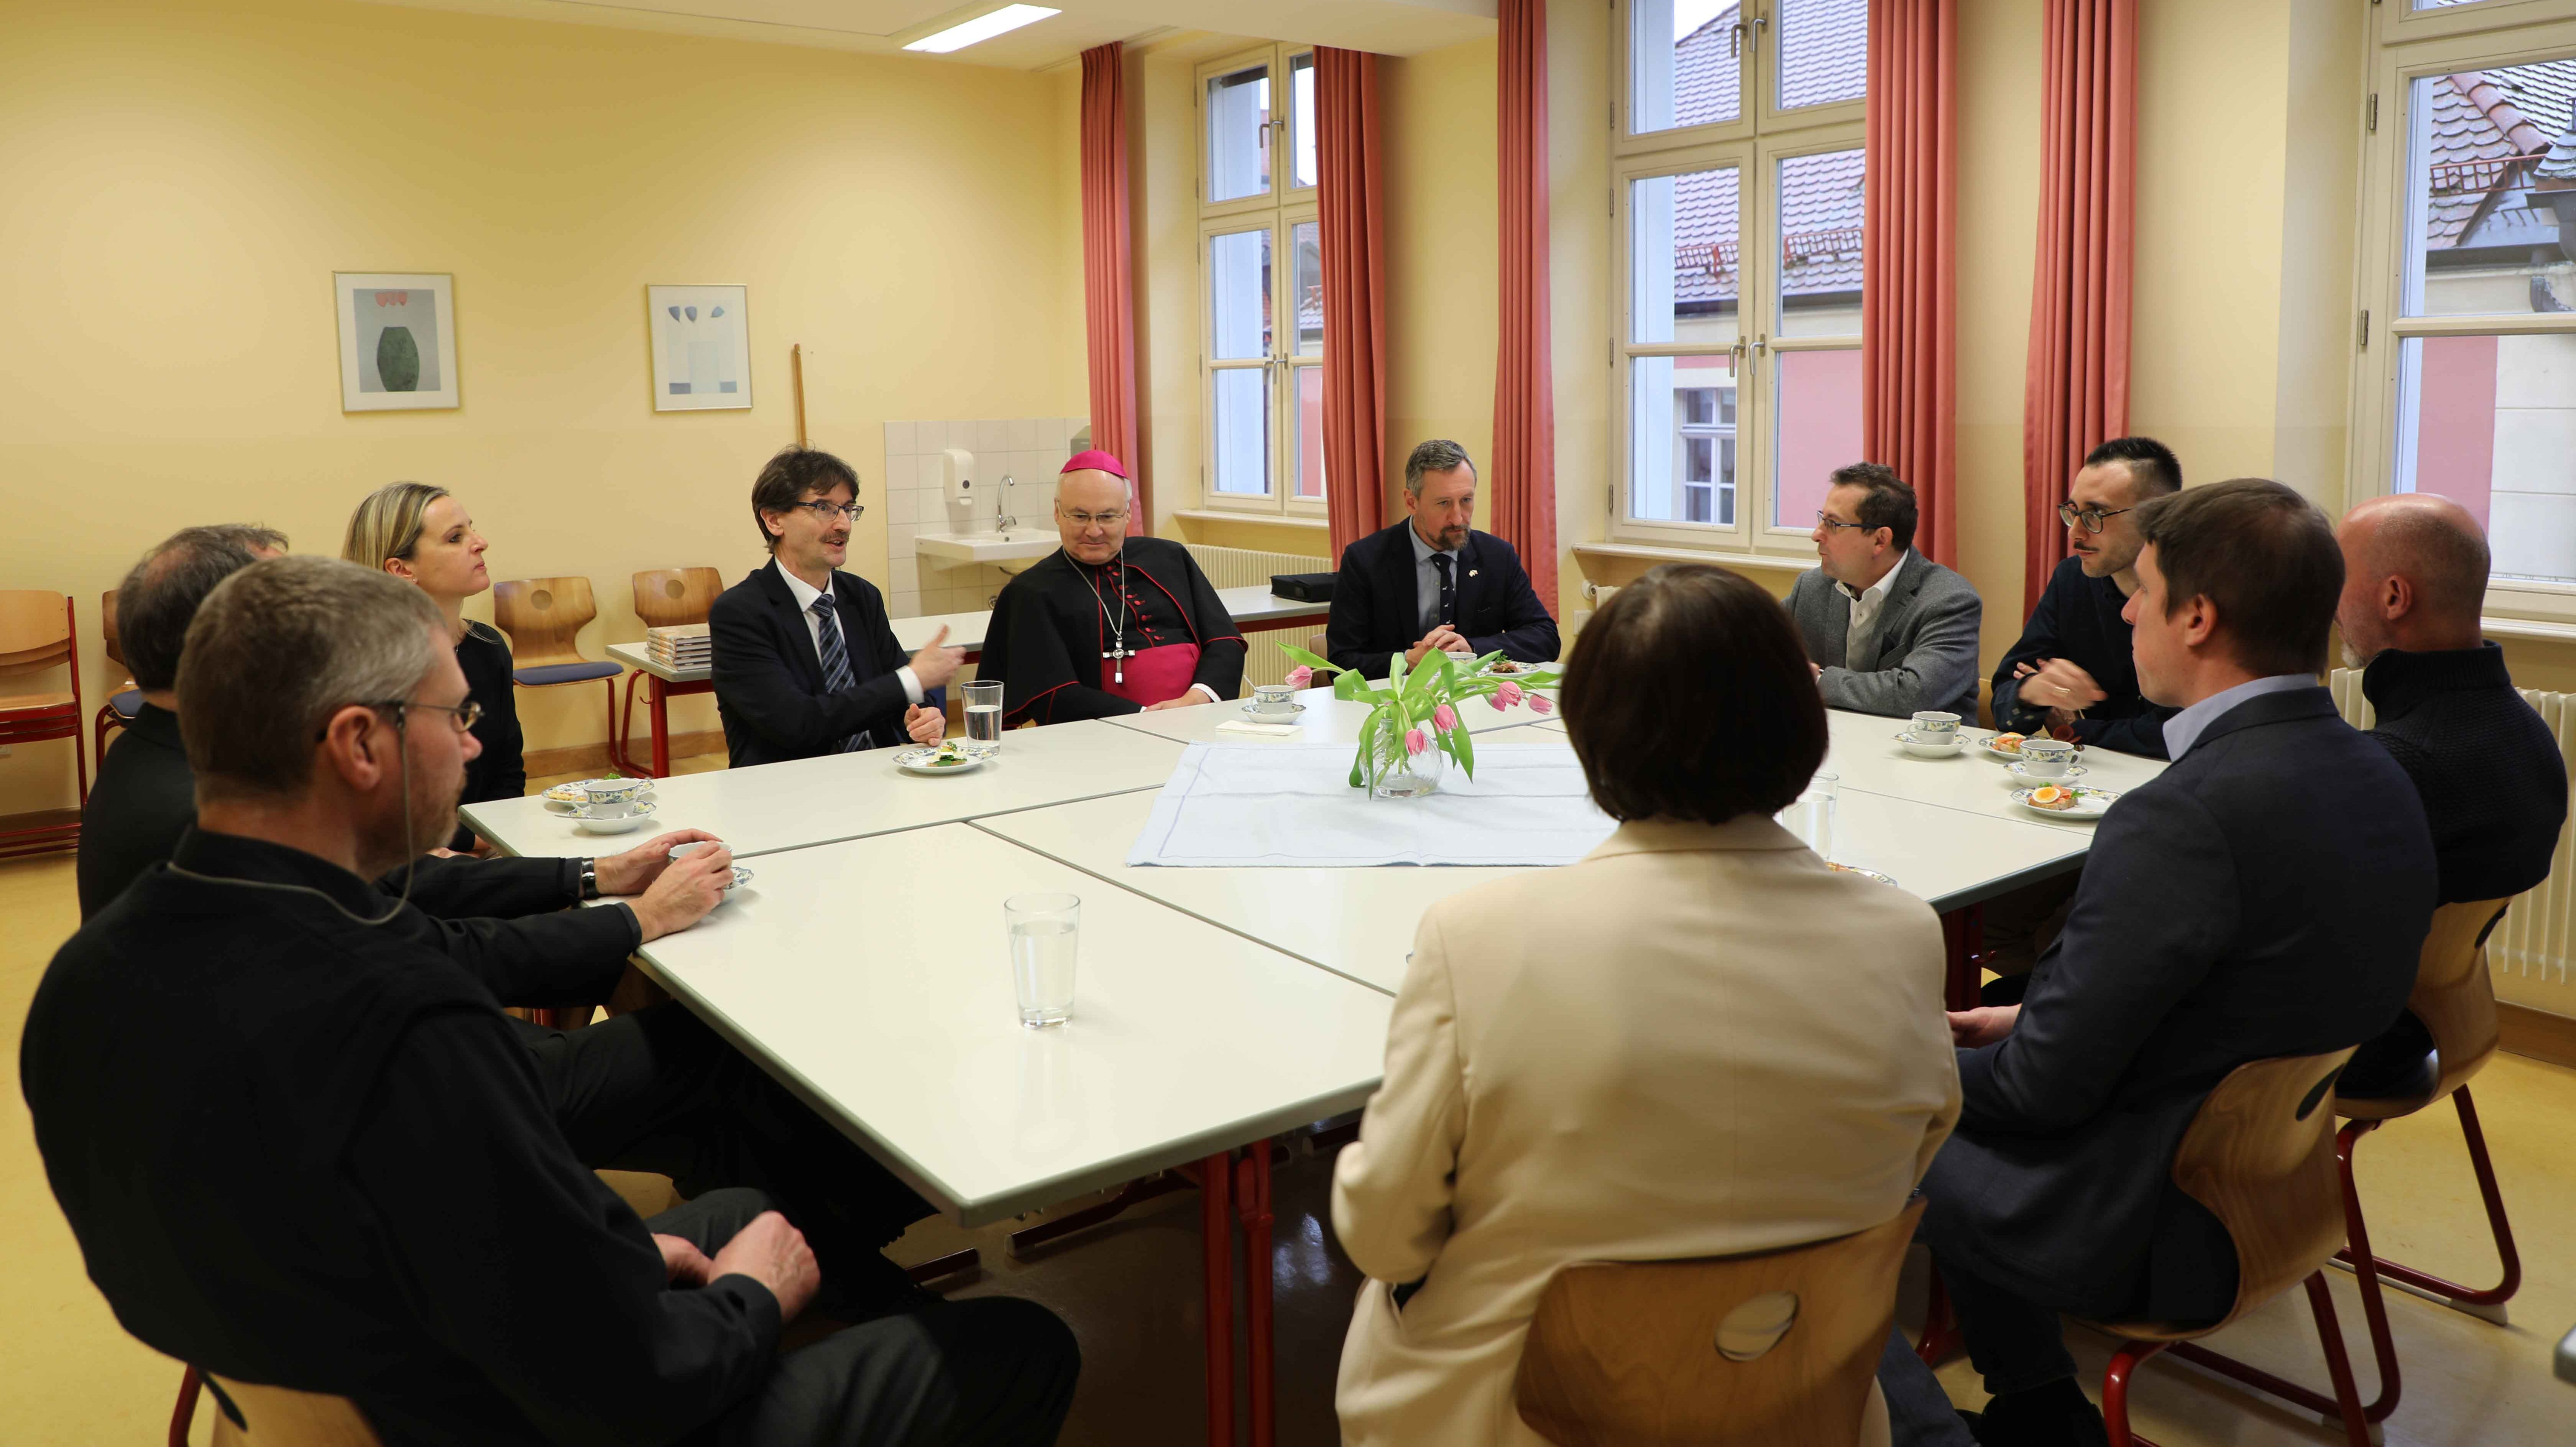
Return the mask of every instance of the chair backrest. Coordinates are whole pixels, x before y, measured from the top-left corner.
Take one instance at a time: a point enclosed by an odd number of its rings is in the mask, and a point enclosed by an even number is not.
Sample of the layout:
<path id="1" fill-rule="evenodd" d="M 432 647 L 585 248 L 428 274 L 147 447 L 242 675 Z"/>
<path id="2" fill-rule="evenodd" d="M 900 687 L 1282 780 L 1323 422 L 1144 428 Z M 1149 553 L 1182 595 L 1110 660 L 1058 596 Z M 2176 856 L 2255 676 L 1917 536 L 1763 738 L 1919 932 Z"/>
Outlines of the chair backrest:
<path id="1" fill-rule="evenodd" d="M 2236 1246 L 2240 1280 L 2228 1322 L 2316 1272 L 2345 1244 L 2346 1230 L 2333 1144 L 2335 1117 L 2331 1104 L 2334 1081 L 2354 1051 L 2348 1048 L 2322 1054 L 2255 1061 L 2235 1068 L 2205 1099 L 2182 1140 L 2171 1172 L 2175 1185 L 2218 1217 Z M 2137 1340 L 2174 1340 L 2216 1329 L 2206 1324 L 2129 1323 L 2113 1329 Z"/>
<path id="2" fill-rule="evenodd" d="M 41 590 L 0 590 L 0 679 L 43 671 L 73 662 L 71 600 L 64 594 Z"/>
<path id="3" fill-rule="evenodd" d="M 128 664 L 122 653 L 117 620 L 118 589 L 104 591 L 101 600 L 101 618 L 104 652 L 108 659 L 121 667 Z"/>
<path id="4" fill-rule="evenodd" d="M 1525 1344 L 1515 1388 L 1519 1415 L 1533 1430 L 1561 1447 L 1636 1447 L 1687 1443 L 1694 1447 L 1851 1447 L 1861 1436 L 1874 1376 L 1891 1328 L 1898 1268 L 1923 1207 L 1918 1199 L 1887 1223 L 1849 1236 L 1779 1251 L 1682 1261 L 1577 1263 L 1557 1271 L 1541 1295 Z"/>
<path id="5" fill-rule="evenodd" d="M 722 574 L 712 566 L 638 571 L 631 576 L 635 614 L 648 627 L 688 626 L 707 622 L 713 601 L 723 592 Z"/>
<path id="6" fill-rule="evenodd" d="M 1308 635 L 1304 645 L 1306 651 L 1320 658 L 1329 658 L 1328 645 L 1328 637 L 1326 633 L 1319 632 Z"/>
<path id="7" fill-rule="evenodd" d="M 220 1377 L 210 1379 L 241 1412 L 244 1425 L 237 1427 L 217 1403 L 212 1441 L 215 1447 L 381 1447 L 380 1440 L 351 1400 L 274 1386 L 240 1383 Z"/>
<path id="8" fill-rule="evenodd" d="M 2483 952 L 2488 935 L 2503 916 L 2510 900 L 2454 902 L 2437 908 L 2422 949 L 2409 1007 L 2424 1023 L 2435 1044 L 2439 1061 L 2439 1081 L 2434 1098 L 2445 1097 L 2478 1071 L 2498 1047 L 2500 1030 L 2492 981 Z"/>
<path id="9" fill-rule="evenodd" d="M 577 576 L 508 581 L 495 584 L 495 622 L 510 638 L 514 668 L 527 668 L 589 661 L 579 653 L 575 643 L 578 632 L 597 616 L 590 580 Z"/>

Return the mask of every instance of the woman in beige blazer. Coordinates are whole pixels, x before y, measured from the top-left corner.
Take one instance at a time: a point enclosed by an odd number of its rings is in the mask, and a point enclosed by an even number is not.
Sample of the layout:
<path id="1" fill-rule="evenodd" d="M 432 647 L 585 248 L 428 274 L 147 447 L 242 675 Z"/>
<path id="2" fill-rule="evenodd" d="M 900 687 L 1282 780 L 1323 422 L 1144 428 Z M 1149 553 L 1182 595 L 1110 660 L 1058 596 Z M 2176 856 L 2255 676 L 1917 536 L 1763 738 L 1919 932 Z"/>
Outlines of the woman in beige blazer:
<path id="1" fill-rule="evenodd" d="M 1580 863 L 1444 899 L 1425 914 L 1391 1020 L 1384 1083 L 1335 1169 L 1333 1223 L 1350 1258 L 1367 1274 L 1340 1365 L 1337 1402 L 1345 1443 L 1399 1447 L 1544 1445 L 1516 1413 L 1512 1387 L 1528 1322 L 1550 1275 L 1572 1261 L 1691 1258 L 1779 1248 L 1858 1232 L 1897 1215 L 1957 1117 L 1960 1089 L 1941 995 L 1944 955 L 1937 915 L 1920 899 L 1861 876 L 1835 872 L 1771 818 L 1803 790 L 1825 753 L 1826 722 L 1805 656 L 1779 603 L 1743 577 L 1711 566 L 1666 565 L 1620 591 L 1580 634 L 1565 678 L 1565 715 L 1595 799 L 1622 826 Z"/>

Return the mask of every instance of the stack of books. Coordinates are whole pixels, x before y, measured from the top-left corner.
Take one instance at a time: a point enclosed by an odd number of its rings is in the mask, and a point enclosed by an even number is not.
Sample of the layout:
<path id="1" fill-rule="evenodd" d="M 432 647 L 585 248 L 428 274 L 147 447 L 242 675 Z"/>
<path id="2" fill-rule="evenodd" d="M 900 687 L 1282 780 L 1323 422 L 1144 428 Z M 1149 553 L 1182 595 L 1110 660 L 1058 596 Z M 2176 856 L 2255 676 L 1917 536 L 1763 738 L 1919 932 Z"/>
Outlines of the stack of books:
<path id="1" fill-rule="evenodd" d="M 702 624 L 650 628 L 646 629 L 647 654 L 656 664 L 677 670 L 711 666 L 711 639 L 708 625 Z"/>

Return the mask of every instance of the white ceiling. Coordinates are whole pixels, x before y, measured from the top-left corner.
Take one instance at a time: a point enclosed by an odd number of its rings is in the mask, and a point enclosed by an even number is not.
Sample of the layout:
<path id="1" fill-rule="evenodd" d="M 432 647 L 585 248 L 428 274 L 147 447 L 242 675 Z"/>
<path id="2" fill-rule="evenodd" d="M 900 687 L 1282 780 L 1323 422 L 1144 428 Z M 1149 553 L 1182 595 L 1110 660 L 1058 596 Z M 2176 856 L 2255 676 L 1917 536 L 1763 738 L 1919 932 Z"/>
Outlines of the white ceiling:
<path id="1" fill-rule="evenodd" d="M 1331 45 L 1395 55 L 1412 54 L 1492 34 L 1498 0 L 1031 0 L 1060 7 L 1064 13 L 935 60 L 1034 70 L 1070 61 L 1084 49 L 1115 40 L 1154 40 L 1178 32 L 1198 32 Z M 961 12 L 960 0 L 370 0 L 374 3 L 697 34 L 890 54 L 929 28 L 929 22 Z M 999 4 L 993 1 L 962 6 L 968 15 Z"/>

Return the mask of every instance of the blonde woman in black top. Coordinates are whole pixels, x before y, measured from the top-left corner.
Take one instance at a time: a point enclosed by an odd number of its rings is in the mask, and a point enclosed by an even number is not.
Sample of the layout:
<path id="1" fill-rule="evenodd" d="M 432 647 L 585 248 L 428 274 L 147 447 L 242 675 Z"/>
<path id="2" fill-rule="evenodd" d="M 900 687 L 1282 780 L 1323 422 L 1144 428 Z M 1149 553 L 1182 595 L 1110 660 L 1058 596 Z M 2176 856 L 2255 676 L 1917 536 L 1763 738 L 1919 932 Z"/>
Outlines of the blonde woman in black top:
<path id="1" fill-rule="evenodd" d="M 456 659 L 482 712 L 472 731 L 483 747 L 480 756 L 468 764 L 462 803 L 518 797 L 526 792 L 522 729 L 516 714 L 512 656 L 506 639 L 491 625 L 463 618 L 464 601 L 488 590 L 492 582 L 483 558 L 488 546 L 461 502 L 445 488 L 416 482 L 395 482 L 372 492 L 353 512 L 343 544 L 343 559 L 395 575 L 421 588 L 439 607 L 455 640 Z M 459 825 L 451 847 L 466 849 L 476 842 L 471 830 Z"/>

